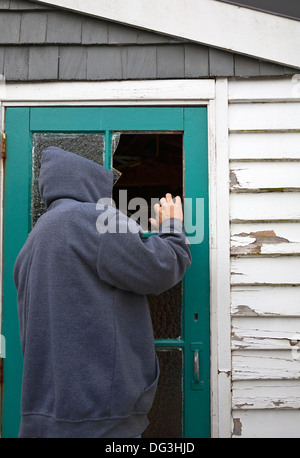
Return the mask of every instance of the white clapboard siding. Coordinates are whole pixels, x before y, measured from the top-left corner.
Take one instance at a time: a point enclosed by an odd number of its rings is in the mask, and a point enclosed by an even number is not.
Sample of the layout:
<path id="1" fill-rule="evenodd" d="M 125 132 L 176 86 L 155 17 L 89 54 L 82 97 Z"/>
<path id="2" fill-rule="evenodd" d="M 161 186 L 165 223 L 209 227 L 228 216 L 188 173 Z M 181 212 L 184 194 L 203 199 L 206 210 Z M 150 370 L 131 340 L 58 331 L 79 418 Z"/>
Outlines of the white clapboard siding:
<path id="1" fill-rule="evenodd" d="M 261 223 L 251 222 L 249 223 L 241 223 L 243 224 L 235 223 L 231 223 L 231 236 L 233 237 L 241 235 L 257 237 L 256 236 L 266 237 L 266 242 L 268 242 L 268 237 L 278 237 L 277 243 L 300 243 L 300 222 L 271 222 Z M 270 243 L 273 243 L 271 238 Z"/>
<path id="2" fill-rule="evenodd" d="M 231 260 L 231 279 L 232 285 L 239 284 L 252 285 L 261 284 L 284 285 L 300 285 L 300 256 L 259 257 L 251 257 L 233 257 Z"/>
<path id="3" fill-rule="evenodd" d="M 262 411 L 263 410 L 237 410 L 233 411 L 233 437 L 236 438 L 300 438 L 300 430 L 299 426 L 300 422 L 300 410 L 291 410 L 278 407 L 278 410 L 271 409 Z"/>
<path id="4" fill-rule="evenodd" d="M 300 380 L 264 380 L 263 382 L 260 380 L 244 380 L 242 381 L 234 381 L 232 387 L 232 405 L 233 409 L 300 409 Z"/>
<path id="5" fill-rule="evenodd" d="M 278 223 L 274 222 L 272 223 L 257 223 L 231 224 L 231 254 L 236 256 L 256 254 L 260 254 L 264 255 L 269 254 L 273 255 L 284 254 L 289 254 L 300 255 L 300 222 L 296 223 L 295 222 L 289 223 L 284 222 Z"/>
<path id="6" fill-rule="evenodd" d="M 253 316 L 262 317 L 266 316 L 271 318 L 276 317 L 300 317 L 300 286 L 268 286 L 264 285 L 252 286 L 243 285 L 241 286 L 232 286 L 231 291 L 231 309 L 232 317 L 237 316 Z"/>
<path id="7" fill-rule="evenodd" d="M 300 160 L 300 148 L 299 133 L 291 132 L 264 132 L 254 133 L 245 131 L 244 133 L 231 133 L 229 137 L 229 148 L 230 160 L 279 160 Z"/>
<path id="8" fill-rule="evenodd" d="M 234 317 L 232 320 L 232 349 L 253 349 L 271 350 L 275 349 L 286 350 L 291 350 L 300 344 L 300 319 L 295 317 L 289 318 L 283 318 L 279 317 L 271 319 L 267 317 Z"/>
<path id="9" fill-rule="evenodd" d="M 232 376 L 233 380 L 259 380 L 280 379 L 284 380 L 295 379 L 299 379 L 300 375 L 300 361 L 296 359 L 300 350 L 295 346 L 293 351 L 293 347 L 289 350 L 232 350 Z"/>
<path id="10" fill-rule="evenodd" d="M 261 190 L 283 190 L 295 190 L 300 189 L 300 161 L 296 162 L 288 161 L 284 162 L 278 161 L 272 162 L 232 162 L 230 166 L 231 188 L 232 191 L 239 191 L 248 190 L 252 191 Z"/>
<path id="11" fill-rule="evenodd" d="M 291 102 L 289 103 L 257 103 L 231 104 L 229 107 L 229 125 L 230 131 L 245 131 L 286 130 L 300 130 L 300 104 Z"/>
<path id="12" fill-rule="evenodd" d="M 300 221 L 300 192 L 266 192 L 264 193 L 232 193 L 230 200 L 230 218 L 232 222 L 249 221 L 283 221 L 287 220 L 292 221 Z"/>
<path id="13" fill-rule="evenodd" d="M 231 291 L 231 332 L 233 433 L 233 437 L 300 437 L 299 426 L 295 427 L 293 421 L 300 423 L 300 119 L 300 100 L 291 79 L 267 81 L 231 81 L 229 85 L 229 132 L 228 143 L 230 167 L 230 209 Z"/>
<path id="14" fill-rule="evenodd" d="M 231 103 L 242 102 L 248 102 L 250 103 L 262 101 L 269 102 L 276 101 L 274 102 L 283 101 L 283 102 L 290 101 L 300 101 L 300 94 L 299 75 L 292 75 L 288 78 L 278 78 L 266 81 L 248 80 L 246 83 L 244 80 L 234 81 L 230 81 L 228 87 L 228 95 Z"/>

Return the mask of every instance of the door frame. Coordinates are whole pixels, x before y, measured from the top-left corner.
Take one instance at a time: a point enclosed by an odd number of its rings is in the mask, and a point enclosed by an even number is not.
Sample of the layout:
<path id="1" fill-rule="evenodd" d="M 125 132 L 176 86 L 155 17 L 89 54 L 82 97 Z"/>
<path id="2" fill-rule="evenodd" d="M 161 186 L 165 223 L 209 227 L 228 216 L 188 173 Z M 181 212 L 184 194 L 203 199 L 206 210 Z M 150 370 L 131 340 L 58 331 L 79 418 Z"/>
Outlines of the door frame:
<path id="1" fill-rule="evenodd" d="M 185 107 L 201 105 L 207 107 L 208 129 L 209 196 L 210 232 L 209 250 L 210 264 L 210 298 L 211 362 L 210 374 L 211 380 L 211 437 L 231 437 L 231 366 L 230 331 L 230 263 L 229 196 L 228 123 L 228 81 L 225 77 L 215 80 L 155 80 L 107 82 L 68 82 L 5 84 L 0 94 L 1 114 L 1 132 L 5 132 L 5 111 L 6 107 L 59 106 L 168 106 L 179 105 Z M 1 159 L 0 214 L 1 221 L 0 228 L 1 245 L 0 252 L 0 262 L 3 263 L 3 189 L 5 161 Z M 2 322 L 2 275 L 0 275 L 0 325 Z"/>

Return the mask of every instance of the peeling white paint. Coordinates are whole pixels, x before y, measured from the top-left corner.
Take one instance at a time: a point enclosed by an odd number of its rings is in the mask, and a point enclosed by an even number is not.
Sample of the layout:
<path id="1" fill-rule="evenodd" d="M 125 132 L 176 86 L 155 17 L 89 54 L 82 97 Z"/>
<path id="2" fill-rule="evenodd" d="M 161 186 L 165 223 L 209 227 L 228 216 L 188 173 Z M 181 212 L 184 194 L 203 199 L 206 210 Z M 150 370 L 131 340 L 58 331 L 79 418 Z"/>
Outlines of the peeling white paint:
<path id="1" fill-rule="evenodd" d="M 231 247 L 231 317 L 233 437 L 300 437 L 299 425 L 300 417 L 300 201 L 300 100 L 292 99 L 291 80 L 277 81 L 231 81 L 229 85 L 229 129 Z"/>

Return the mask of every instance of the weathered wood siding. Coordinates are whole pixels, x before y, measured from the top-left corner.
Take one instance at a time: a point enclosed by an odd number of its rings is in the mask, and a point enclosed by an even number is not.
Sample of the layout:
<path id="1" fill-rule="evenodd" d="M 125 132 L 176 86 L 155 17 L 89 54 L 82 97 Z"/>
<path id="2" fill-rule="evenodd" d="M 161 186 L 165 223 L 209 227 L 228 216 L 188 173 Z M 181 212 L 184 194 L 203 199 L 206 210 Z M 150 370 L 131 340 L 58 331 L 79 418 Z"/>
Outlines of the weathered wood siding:
<path id="1" fill-rule="evenodd" d="M 300 108 L 299 91 L 292 79 L 276 81 L 229 81 L 229 147 L 230 169 L 231 274 L 232 359 L 232 387 L 233 437 L 300 437 L 300 211 Z"/>

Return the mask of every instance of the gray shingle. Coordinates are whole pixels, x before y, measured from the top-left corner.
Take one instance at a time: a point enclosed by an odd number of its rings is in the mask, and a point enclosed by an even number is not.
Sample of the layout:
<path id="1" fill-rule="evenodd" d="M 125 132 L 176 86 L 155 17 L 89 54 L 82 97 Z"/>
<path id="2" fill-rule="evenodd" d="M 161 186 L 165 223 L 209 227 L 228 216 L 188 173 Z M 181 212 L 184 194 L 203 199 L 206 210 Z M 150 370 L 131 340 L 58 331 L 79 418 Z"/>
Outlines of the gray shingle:
<path id="1" fill-rule="evenodd" d="M 82 20 L 80 15 L 75 14 L 71 13 L 60 12 L 48 12 L 48 19 L 46 39 L 47 43 L 75 44 L 81 44 L 82 26 Z"/>
<path id="2" fill-rule="evenodd" d="M 5 51 L 4 68 L 4 75 L 8 81 L 23 81 L 28 79 L 29 50 L 29 47 L 11 46 L 10 47 L 6 47 Z"/>
<path id="3" fill-rule="evenodd" d="M 87 17 L 82 17 L 82 44 L 106 44 L 108 41 L 108 26 L 107 22 L 100 20 Z"/>
<path id="4" fill-rule="evenodd" d="M 66 47 L 60 47 L 59 58 L 59 80 L 86 80 L 87 70 L 87 51 L 85 47 L 79 46 L 71 46 Z"/>
<path id="5" fill-rule="evenodd" d="M 15 44 L 19 42 L 20 32 L 21 13 L 1 12 L 0 15 L 0 43 Z"/>
<path id="6" fill-rule="evenodd" d="M 240 55 L 236 55 L 234 56 L 235 68 L 235 76 L 240 77 L 246 77 L 255 76 L 259 75 L 259 61 L 255 59 L 245 56 Z"/>
<path id="7" fill-rule="evenodd" d="M 207 77 L 209 74 L 208 48 L 200 45 L 191 44 L 189 45 L 185 45 L 185 77 L 189 78 L 202 77 Z"/>
<path id="8" fill-rule="evenodd" d="M 20 43 L 29 44 L 44 44 L 46 38 L 47 16 L 45 13 L 37 12 L 22 12 L 21 24 L 20 39 Z"/>
<path id="9" fill-rule="evenodd" d="M 150 79 L 156 77 L 156 50 L 155 46 L 129 46 L 123 48 L 122 53 L 123 79 L 127 79 Z"/>
<path id="10" fill-rule="evenodd" d="M 107 47 L 88 47 L 87 62 L 87 80 L 117 80 L 122 79 L 122 70 L 121 47 Z"/>
<path id="11" fill-rule="evenodd" d="M 184 77 L 184 46 L 180 45 L 163 45 L 157 47 L 157 78 L 180 78 Z"/>
<path id="12" fill-rule="evenodd" d="M 209 48 L 209 56 L 210 72 L 210 76 L 234 76 L 234 63 L 233 54 L 225 51 L 213 48 Z"/>
<path id="13" fill-rule="evenodd" d="M 136 44 L 138 35 L 137 29 L 130 27 L 110 22 L 112 23 L 108 23 L 108 44 Z"/>
<path id="14" fill-rule="evenodd" d="M 56 80 L 58 77 L 58 46 L 36 46 L 30 47 L 29 54 L 29 76 L 28 76 L 30 80 Z"/>
<path id="15" fill-rule="evenodd" d="M 157 44 L 166 43 L 170 42 L 170 38 L 166 36 L 151 32 L 140 30 L 138 30 L 137 35 L 137 43 L 140 44 Z"/>
<path id="16" fill-rule="evenodd" d="M 5 47 L 2 47 L 1 45 L 0 50 L 0 74 L 3 75 L 4 73 L 4 61 L 5 51 Z"/>
<path id="17" fill-rule="evenodd" d="M 288 67 L 284 67 L 285 74 L 289 75 L 293 74 L 292 75 L 299 73 L 299 70 L 293 69 L 295 68 Z"/>
<path id="18" fill-rule="evenodd" d="M 284 75 L 285 73 L 284 67 L 283 67 L 279 65 L 268 62 L 265 62 L 261 61 L 260 64 L 260 76 L 269 76 Z"/>
<path id="19" fill-rule="evenodd" d="M 9 9 L 10 5 L 10 0 L 0 0 L 0 10 L 2 10 Z"/>

